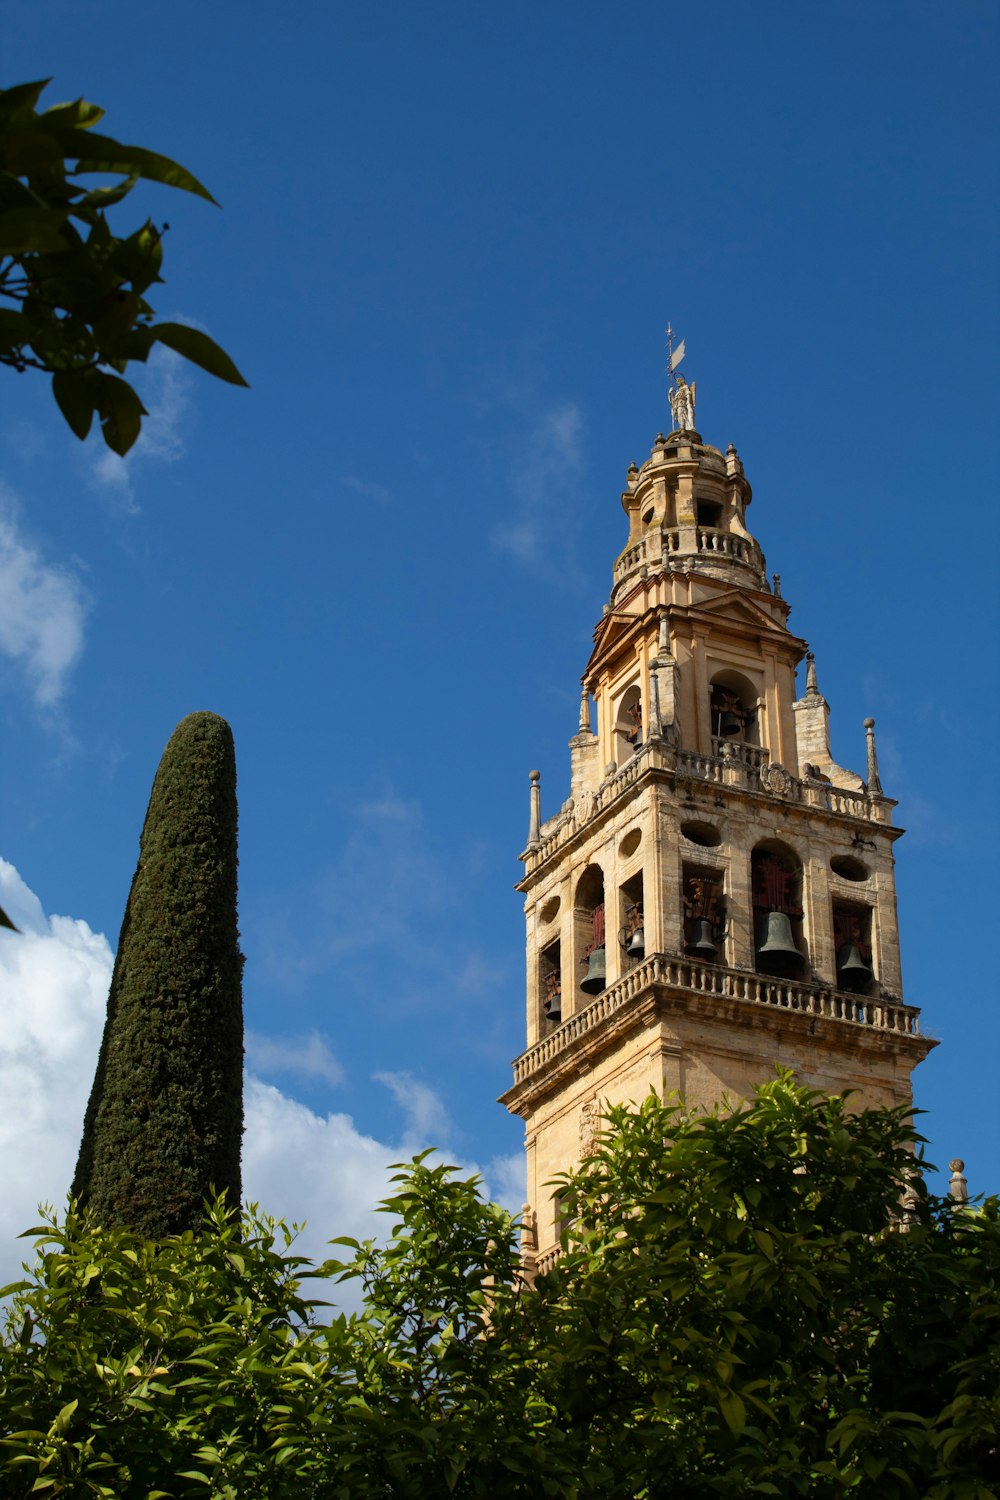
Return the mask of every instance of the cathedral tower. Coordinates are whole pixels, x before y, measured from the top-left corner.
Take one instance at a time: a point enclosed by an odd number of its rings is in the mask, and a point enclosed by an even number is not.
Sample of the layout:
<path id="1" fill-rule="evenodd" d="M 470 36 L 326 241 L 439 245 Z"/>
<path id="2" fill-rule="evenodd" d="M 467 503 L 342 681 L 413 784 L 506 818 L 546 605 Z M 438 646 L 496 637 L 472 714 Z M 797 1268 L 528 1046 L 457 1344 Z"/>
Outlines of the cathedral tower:
<path id="1" fill-rule="evenodd" d="M 789 606 L 745 522 L 752 493 L 736 450 L 712 448 L 695 429 L 695 390 L 680 375 L 670 393 L 674 430 L 657 438 L 643 467 L 630 466 L 622 502 L 629 529 L 585 670 L 578 731 L 571 741 L 570 796 L 556 815 L 541 821 L 539 775 L 532 772 L 530 826 L 522 879 L 527 927 L 527 1043 L 502 1102 L 526 1122 L 530 1250 L 541 1269 L 556 1251 L 558 1207 L 547 1184 L 585 1155 L 605 1104 L 639 1100 L 653 1087 L 697 1107 L 747 1095 L 779 1065 L 791 1066 L 801 1082 L 827 1092 L 854 1089 L 865 1106 L 910 1102 L 912 1070 L 934 1044 L 919 1032 L 919 1011 L 902 1000 L 894 877 L 892 809 L 879 781 L 873 719 L 865 720 L 867 763 L 864 779 L 831 759 L 828 709 L 807 644 L 788 629 Z M 806 661 L 805 692 L 796 698 L 796 666 Z"/>

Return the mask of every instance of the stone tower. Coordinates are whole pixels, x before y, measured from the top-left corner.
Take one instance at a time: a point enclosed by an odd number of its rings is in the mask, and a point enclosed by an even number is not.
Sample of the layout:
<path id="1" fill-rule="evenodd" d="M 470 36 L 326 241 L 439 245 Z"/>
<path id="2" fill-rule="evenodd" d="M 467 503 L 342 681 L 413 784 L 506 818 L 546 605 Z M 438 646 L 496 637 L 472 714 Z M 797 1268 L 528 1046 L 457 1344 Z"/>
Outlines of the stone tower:
<path id="1" fill-rule="evenodd" d="M 538 772 L 532 773 L 529 839 L 522 858 L 527 934 L 527 1044 L 502 1103 L 525 1120 L 528 1170 L 528 1252 L 542 1269 L 556 1252 L 558 1207 L 547 1184 L 585 1155 L 605 1103 L 640 1100 L 652 1087 L 699 1106 L 745 1096 L 780 1064 L 793 1067 L 800 1081 L 824 1091 L 856 1090 L 862 1104 L 889 1105 L 911 1101 L 911 1071 L 934 1044 L 919 1033 L 919 1011 L 902 1000 L 894 879 L 892 801 L 881 792 L 872 719 L 868 719 L 866 779 L 831 759 L 828 709 L 807 644 L 788 629 L 789 607 L 745 523 L 752 492 L 736 450 L 712 448 L 695 430 L 694 391 L 680 379 L 670 395 L 676 430 L 656 438 L 649 460 L 629 469 L 622 503 L 630 528 L 585 670 L 578 732 L 571 741 L 570 797 L 555 816 L 541 821 Z M 796 697 L 796 666 L 806 658 L 805 693 Z"/>

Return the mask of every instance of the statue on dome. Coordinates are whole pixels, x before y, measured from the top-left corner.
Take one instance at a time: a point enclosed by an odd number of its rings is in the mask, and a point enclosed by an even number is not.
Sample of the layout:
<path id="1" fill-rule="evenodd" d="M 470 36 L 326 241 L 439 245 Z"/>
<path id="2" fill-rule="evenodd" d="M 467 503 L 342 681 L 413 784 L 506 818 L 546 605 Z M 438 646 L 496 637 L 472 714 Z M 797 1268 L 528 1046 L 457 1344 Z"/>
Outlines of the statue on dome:
<path id="1" fill-rule="evenodd" d="M 683 375 L 678 375 L 676 387 L 669 392 L 669 398 L 675 430 L 694 430 L 695 422 L 695 409 L 696 381 L 688 386 Z"/>

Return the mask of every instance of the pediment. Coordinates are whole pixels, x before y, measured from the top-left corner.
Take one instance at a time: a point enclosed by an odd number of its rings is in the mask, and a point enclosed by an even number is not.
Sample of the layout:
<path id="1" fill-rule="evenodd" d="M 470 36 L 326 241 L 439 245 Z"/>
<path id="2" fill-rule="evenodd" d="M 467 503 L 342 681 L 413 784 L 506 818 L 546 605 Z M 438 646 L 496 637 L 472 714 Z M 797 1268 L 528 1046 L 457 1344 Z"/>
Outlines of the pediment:
<path id="1" fill-rule="evenodd" d="M 635 634 L 644 627 L 647 617 L 629 613 L 619 613 L 609 612 L 598 623 L 594 631 L 594 645 L 584 672 L 584 678 L 592 671 L 596 663 L 611 653 L 618 642 Z"/>
<path id="2" fill-rule="evenodd" d="M 791 635 L 786 626 L 775 620 L 771 613 L 741 591 L 734 589 L 709 599 L 701 600 L 690 606 L 687 612 L 690 617 L 710 622 L 752 629 L 757 632 L 776 633 L 784 637 Z"/>

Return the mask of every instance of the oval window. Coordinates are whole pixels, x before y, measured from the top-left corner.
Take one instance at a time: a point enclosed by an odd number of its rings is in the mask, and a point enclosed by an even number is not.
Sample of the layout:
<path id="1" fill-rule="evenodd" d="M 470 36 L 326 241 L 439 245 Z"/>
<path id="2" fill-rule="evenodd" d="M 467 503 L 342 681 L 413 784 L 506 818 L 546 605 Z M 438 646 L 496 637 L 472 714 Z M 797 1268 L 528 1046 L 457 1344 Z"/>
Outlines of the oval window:
<path id="1" fill-rule="evenodd" d="M 681 825 L 681 831 L 684 837 L 694 844 L 708 848 L 717 847 L 723 842 L 720 832 L 710 824 L 699 822 L 686 822 Z"/>
<path id="2" fill-rule="evenodd" d="M 860 860 L 852 856 L 835 856 L 830 861 L 830 866 L 834 873 L 841 877 L 850 881 L 865 881 L 869 876 L 869 870 Z"/>
<path id="3" fill-rule="evenodd" d="M 642 834 L 641 830 L 637 828 L 632 830 L 624 836 L 619 847 L 619 854 L 623 857 L 627 857 L 633 854 L 638 848 L 641 842 Z"/>
<path id="4" fill-rule="evenodd" d="M 544 902 L 540 909 L 540 919 L 544 924 L 552 921 L 558 912 L 560 907 L 560 897 L 556 895 Z"/>

